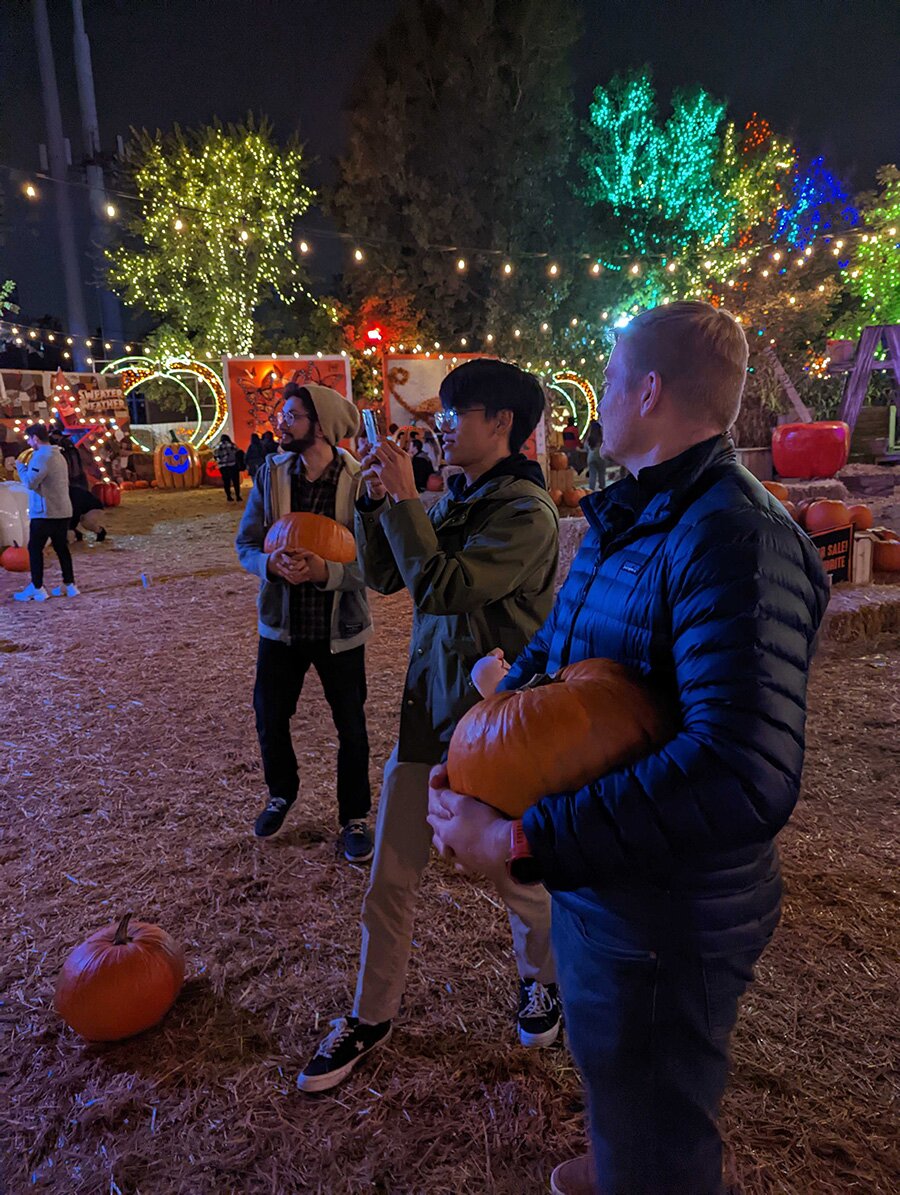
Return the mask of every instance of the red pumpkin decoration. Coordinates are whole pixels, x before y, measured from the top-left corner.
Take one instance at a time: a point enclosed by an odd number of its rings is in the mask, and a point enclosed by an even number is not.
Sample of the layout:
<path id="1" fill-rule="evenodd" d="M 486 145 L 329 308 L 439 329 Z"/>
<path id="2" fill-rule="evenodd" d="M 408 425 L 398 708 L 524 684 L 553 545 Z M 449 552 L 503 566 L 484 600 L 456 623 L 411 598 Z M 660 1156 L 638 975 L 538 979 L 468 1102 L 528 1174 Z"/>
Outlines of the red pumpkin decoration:
<path id="1" fill-rule="evenodd" d="M 850 444 L 850 426 L 842 421 L 819 421 L 821 422 L 784 424 L 775 428 L 772 434 L 772 451 L 774 468 L 781 477 L 802 478 L 816 478 L 833 477 L 847 462 Z"/>
<path id="2" fill-rule="evenodd" d="M 119 506 L 121 502 L 121 495 L 119 487 L 115 484 L 111 482 L 102 482 L 92 487 L 92 492 L 103 504 L 106 508 Z"/>
<path id="3" fill-rule="evenodd" d="M 789 491 L 787 487 L 781 483 L 773 481 L 762 481 L 764 488 L 781 502 L 786 502 L 789 497 Z"/>
<path id="4" fill-rule="evenodd" d="M 144 490 L 152 487 L 156 484 L 154 481 L 140 480 L 134 481 L 134 490 Z"/>
<path id="5" fill-rule="evenodd" d="M 135 483 L 129 480 L 125 480 L 120 483 L 119 487 L 122 492 L 129 492 L 135 489 Z"/>
<path id="6" fill-rule="evenodd" d="M 812 501 L 805 513 L 804 525 L 809 534 L 814 534 L 846 526 L 851 522 L 847 506 L 841 501 L 826 499 L 820 499 Z"/>
<path id="7" fill-rule="evenodd" d="M 873 525 L 873 516 L 869 507 L 864 504 L 853 504 L 846 507 L 851 521 L 856 530 L 862 531 L 871 529 Z"/>
<path id="8" fill-rule="evenodd" d="M 27 549 L 15 543 L 0 553 L 0 566 L 11 572 L 24 573 L 30 571 L 29 553 Z"/>
<path id="9" fill-rule="evenodd" d="M 549 495 L 553 501 L 558 507 L 563 503 L 563 490 L 556 488 L 549 489 Z"/>
<path id="10" fill-rule="evenodd" d="M 454 791 L 476 797 L 511 817 L 520 817 L 527 808 L 546 795 L 572 791 L 649 753 L 670 738 L 675 728 L 667 712 L 636 672 L 606 659 L 591 659 L 564 667 L 556 676 L 535 687 L 493 694 L 469 710 L 458 723 L 449 747 L 448 766 L 450 786 Z"/>
<path id="11" fill-rule="evenodd" d="M 564 490 L 563 497 L 563 503 L 567 506 L 573 508 L 578 507 L 587 492 L 580 489 Z"/>
<path id="12" fill-rule="evenodd" d="M 157 1023 L 172 1006 L 184 980 L 184 956 L 181 948 L 161 927 L 137 920 L 129 926 L 131 914 L 126 914 L 117 925 L 110 925 L 95 933 L 72 951 L 65 962 L 56 987 L 54 1008 L 68 1025 L 88 1041 L 116 1041 L 139 1033 Z"/>
<path id="13" fill-rule="evenodd" d="M 876 572 L 900 572 L 900 540 L 894 539 L 876 540 L 873 544 L 873 567 Z"/>
<path id="14" fill-rule="evenodd" d="M 549 458 L 549 466 L 551 470 L 559 471 L 569 469 L 569 460 L 567 455 L 563 452 L 553 452 Z"/>
<path id="15" fill-rule="evenodd" d="M 442 492 L 444 489 L 444 482 L 440 473 L 435 472 L 430 475 L 426 482 L 426 490 L 430 492 Z"/>
<path id="16" fill-rule="evenodd" d="M 282 517 L 270 527 L 265 538 L 264 551 L 269 554 L 280 548 L 292 550 L 307 550 L 327 560 L 339 563 L 348 564 L 356 560 L 356 546 L 354 538 L 350 530 L 334 520 L 325 516 L 303 512 L 295 512 Z"/>

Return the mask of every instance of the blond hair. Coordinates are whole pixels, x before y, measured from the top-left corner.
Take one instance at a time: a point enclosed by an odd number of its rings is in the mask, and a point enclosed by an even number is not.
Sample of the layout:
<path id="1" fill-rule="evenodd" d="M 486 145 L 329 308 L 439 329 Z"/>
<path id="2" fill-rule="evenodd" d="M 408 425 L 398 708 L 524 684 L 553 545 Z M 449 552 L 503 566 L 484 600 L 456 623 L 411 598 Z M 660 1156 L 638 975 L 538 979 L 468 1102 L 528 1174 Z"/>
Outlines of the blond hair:
<path id="1" fill-rule="evenodd" d="M 630 378 L 656 371 L 666 387 L 697 423 L 713 426 L 722 431 L 728 430 L 737 418 L 746 376 L 748 348 L 743 328 L 728 311 L 700 301 L 678 301 L 643 312 L 632 320 L 618 337 L 624 348 Z"/>

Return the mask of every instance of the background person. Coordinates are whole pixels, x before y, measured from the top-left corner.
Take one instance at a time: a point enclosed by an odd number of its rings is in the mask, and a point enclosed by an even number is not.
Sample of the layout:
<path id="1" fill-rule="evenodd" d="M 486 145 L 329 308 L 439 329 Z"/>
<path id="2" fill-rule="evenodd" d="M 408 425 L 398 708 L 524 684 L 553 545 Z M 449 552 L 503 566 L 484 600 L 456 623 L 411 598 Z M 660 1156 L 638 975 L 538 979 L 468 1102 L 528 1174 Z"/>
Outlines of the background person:
<path id="1" fill-rule="evenodd" d="M 17 461 L 16 466 L 20 480 L 29 490 L 29 511 L 30 525 L 28 546 L 31 578 L 30 584 L 13 596 L 18 601 L 46 601 L 50 595 L 44 586 L 44 546 L 50 540 L 61 567 L 64 596 L 73 597 L 79 594 L 75 581 L 72 559 L 67 540 L 69 523 L 72 516 L 72 505 L 69 496 L 69 472 L 61 448 L 49 443 L 49 431 L 42 423 L 26 427 L 25 440 L 33 452 L 27 462 Z"/>
<path id="2" fill-rule="evenodd" d="M 234 490 L 234 501 L 241 502 L 240 479 L 241 461 L 239 457 L 239 450 L 228 434 L 223 434 L 214 453 L 215 458 L 221 473 L 225 495 L 228 502 L 232 501 L 231 494 Z"/>

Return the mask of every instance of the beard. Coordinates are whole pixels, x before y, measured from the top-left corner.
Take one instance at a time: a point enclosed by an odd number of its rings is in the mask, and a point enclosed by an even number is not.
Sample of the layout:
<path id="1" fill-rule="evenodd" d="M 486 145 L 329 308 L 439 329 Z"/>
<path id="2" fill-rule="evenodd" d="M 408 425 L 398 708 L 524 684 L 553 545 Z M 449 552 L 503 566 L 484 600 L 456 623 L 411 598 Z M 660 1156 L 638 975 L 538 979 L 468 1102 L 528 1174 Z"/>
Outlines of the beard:
<path id="1" fill-rule="evenodd" d="M 311 448 L 315 441 L 315 433 L 314 430 L 304 437 L 296 437 L 291 434 L 287 442 L 282 438 L 281 447 L 284 451 L 288 451 L 299 455 Z"/>

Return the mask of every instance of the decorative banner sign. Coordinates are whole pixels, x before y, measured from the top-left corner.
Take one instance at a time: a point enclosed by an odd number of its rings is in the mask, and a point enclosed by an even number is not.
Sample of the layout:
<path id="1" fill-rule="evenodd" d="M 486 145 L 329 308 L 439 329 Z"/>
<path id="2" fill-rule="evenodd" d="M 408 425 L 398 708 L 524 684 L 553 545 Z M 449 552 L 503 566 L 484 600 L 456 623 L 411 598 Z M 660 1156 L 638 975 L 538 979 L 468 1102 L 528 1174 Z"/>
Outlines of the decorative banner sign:
<path id="1" fill-rule="evenodd" d="M 810 536 L 822 560 L 826 572 L 833 583 L 850 580 L 853 542 L 853 526 L 849 525 Z"/>
<path id="2" fill-rule="evenodd" d="M 0 375 L 0 421 L 9 424 L 11 431 L 17 422 L 22 426 L 34 420 L 48 422 L 54 420 L 53 408 L 58 406 L 53 386 L 58 373 L 49 371 L 25 371 L 1 370 Z M 73 406 L 79 406 L 83 415 L 101 416 L 128 423 L 128 410 L 121 387 L 109 386 L 109 378 L 98 374 L 65 372 L 64 376 L 70 387 Z"/>
<path id="3" fill-rule="evenodd" d="M 484 354 L 455 354 L 452 358 L 447 355 L 426 357 L 410 354 L 385 354 L 383 361 L 384 403 L 387 424 L 407 425 L 417 420 L 432 426 L 434 414 L 440 409 L 439 389 L 445 375 L 464 361 L 480 357 Z"/>
<path id="4" fill-rule="evenodd" d="M 223 358 L 223 367 L 230 411 L 230 434 L 237 445 L 246 451 L 253 433 L 275 432 L 274 417 L 281 404 L 281 394 L 287 384 L 293 382 L 302 385 L 311 383 L 330 387 L 352 401 L 352 391 L 349 359 L 340 355 L 315 355 L 305 356 L 260 356 Z"/>

